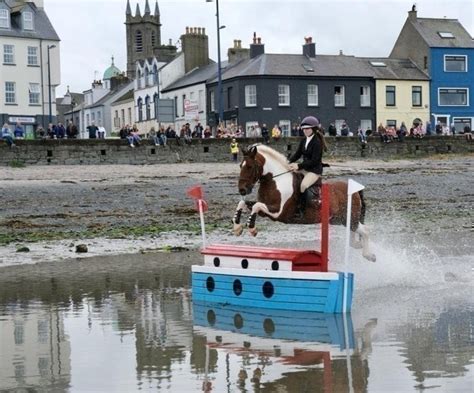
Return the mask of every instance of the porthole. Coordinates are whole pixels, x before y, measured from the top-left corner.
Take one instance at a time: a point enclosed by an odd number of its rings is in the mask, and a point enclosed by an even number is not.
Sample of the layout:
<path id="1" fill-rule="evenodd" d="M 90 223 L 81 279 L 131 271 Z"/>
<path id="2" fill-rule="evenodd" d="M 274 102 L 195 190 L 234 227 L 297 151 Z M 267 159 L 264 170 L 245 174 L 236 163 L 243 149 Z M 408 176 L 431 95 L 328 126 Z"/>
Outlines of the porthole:
<path id="1" fill-rule="evenodd" d="M 266 334 L 270 336 L 275 332 L 275 325 L 272 319 L 270 318 L 266 318 L 263 323 L 263 328 Z"/>
<path id="2" fill-rule="evenodd" d="M 237 279 L 237 280 L 234 281 L 233 286 L 233 290 L 235 294 L 235 295 L 239 296 L 242 292 L 242 285 L 241 281 Z"/>
<path id="3" fill-rule="evenodd" d="M 215 257 L 213 261 L 215 267 L 219 267 L 220 265 L 220 258 L 216 257 Z"/>
<path id="4" fill-rule="evenodd" d="M 274 287 L 272 283 L 267 281 L 268 282 L 265 282 L 262 288 L 263 295 L 267 298 L 271 298 L 274 294 Z"/>
<path id="5" fill-rule="evenodd" d="M 243 259 L 241 262 L 241 266 L 243 269 L 247 269 L 249 264 L 249 263 L 247 259 Z"/>
<path id="6" fill-rule="evenodd" d="M 206 281 L 206 287 L 209 292 L 210 292 L 214 291 L 215 287 L 215 282 L 213 278 L 212 277 L 208 277 Z"/>
<path id="7" fill-rule="evenodd" d="M 275 271 L 279 270 L 279 262 L 277 261 L 273 261 L 271 267 L 273 268 L 271 269 Z"/>
<path id="8" fill-rule="evenodd" d="M 244 322 L 242 316 L 239 314 L 235 314 L 234 319 L 234 324 L 235 328 L 239 329 L 239 330 L 243 328 Z"/>
<path id="9" fill-rule="evenodd" d="M 247 349 L 251 347 L 251 343 L 247 341 L 244 341 L 243 344 L 244 348 L 245 348 Z"/>
<path id="10" fill-rule="evenodd" d="M 207 320 L 210 326 L 214 326 L 216 321 L 216 315 L 214 311 L 212 310 L 208 310 L 207 315 Z"/>

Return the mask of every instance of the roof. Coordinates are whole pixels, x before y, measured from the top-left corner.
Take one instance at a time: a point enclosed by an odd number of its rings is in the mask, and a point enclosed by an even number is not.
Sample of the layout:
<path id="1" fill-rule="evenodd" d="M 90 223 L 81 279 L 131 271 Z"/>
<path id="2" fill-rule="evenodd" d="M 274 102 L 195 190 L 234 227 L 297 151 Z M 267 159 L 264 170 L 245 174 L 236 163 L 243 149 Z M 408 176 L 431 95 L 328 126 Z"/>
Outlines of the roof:
<path id="1" fill-rule="evenodd" d="M 410 20 L 410 21 L 414 27 L 423 38 L 429 47 L 451 47 L 474 48 L 474 41 L 470 35 L 463 26 L 457 19 L 446 19 L 418 18 L 415 20 Z M 439 34 L 439 32 L 450 32 L 455 38 L 442 38 Z"/>
<path id="2" fill-rule="evenodd" d="M 201 83 L 205 83 L 208 79 L 215 78 L 217 74 L 217 63 L 213 63 L 202 67 L 196 68 L 190 71 L 182 77 L 168 86 L 161 91 L 165 92 L 174 90 L 189 86 L 195 85 Z M 227 62 L 222 62 L 220 66 L 224 67 L 227 65 Z"/>
<path id="3" fill-rule="evenodd" d="M 103 76 L 103 80 L 109 80 L 113 77 L 117 75 L 120 75 L 121 73 L 120 69 L 117 67 L 112 63 L 112 65 L 106 69 Z"/>
<path id="4" fill-rule="evenodd" d="M 98 106 L 102 106 L 107 103 L 117 95 L 124 91 L 129 91 L 126 89 L 130 89 L 134 84 L 134 80 L 130 82 L 122 85 L 117 86 L 117 87 L 106 94 L 104 96 L 94 103 L 86 106 L 85 105 L 84 109 L 98 107 Z"/>
<path id="5" fill-rule="evenodd" d="M 11 29 L 0 29 L 0 36 L 31 38 L 42 39 L 54 41 L 61 41 L 50 21 L 45 11 L 36 7 L 33 2 L 24 4 L 9 0 L 5 0 L 5 4 L 9 6 L 11 10 L 19 11 L 24 6 L 30 6 L 34 12 L 34 30 L 23 30 L 16 22 L 16 18 L 11 18 Z"/>
<path id="6" fill-rule="evenodd" d="M 424 80 L 428 81 L 430 78 L 409 59 L 374 58 L 360 58 L 362 61 L 365 60 L 372 71 L 374 79 L 419 80 Z M 384 63 L 386 66 L 372 66 L 372 62 Z"/>
<path id="7" fill-rule="evenodd" d="M 126 93 L 119 97 L 114 101 L 111 103 L 114 104 L 131 100 L 133 101 L 134 99 L 134 90 L 133 88 L 129 90 Z"/>

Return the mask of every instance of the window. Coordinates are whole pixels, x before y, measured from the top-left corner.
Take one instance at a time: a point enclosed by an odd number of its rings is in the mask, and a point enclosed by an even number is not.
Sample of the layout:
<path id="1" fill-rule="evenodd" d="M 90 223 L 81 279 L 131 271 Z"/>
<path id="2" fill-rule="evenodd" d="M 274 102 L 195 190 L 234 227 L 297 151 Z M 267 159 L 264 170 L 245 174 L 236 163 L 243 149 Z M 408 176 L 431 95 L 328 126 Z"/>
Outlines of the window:
<path id="1" fill-rule="evenodd" d="M 334 91 L 335 106 L 337 107 L 341 107 L 345 106 L 345 91 L 344 86 L 335 86 Z"/>
<path id="2" fill-rule="evenodd" d="M 95 121 L 95 112 L 92 112 L 91 115 L 91 119 L 94 123 Z"/>
<path id="3" fill-rule="evenodd" d="M 335 121 L 335 125 L 337 132 L 338 135 L 340 135 L 340 131 L 342 127 L 342 126 L 345 122 L 345 120 L 341 119 L 336 119 Z"/>
<path id="4" fill-rule="evenodd" d="M 288 85 L 279 85 L 278 88 L 278 102 L 279 106 L 289 106 L 290 104 L 290 86 Z"/>
<path id="5" fill-rule="evenodd" d="M 421 107 L 422 105 L 422 87 L 420 86 L 412 86 L 412 106 L 415 107 Z"/>
<path id="6" fill-rule="evenodd" d="M 178 98 L 176 95 L 174 98 L 174 113 L 175 117 L 178 117 Z"/>
<path id="7" fill-rule="evenodd" d="M 137 70 L 136 76 L 137 84 L 137 89 L 141 89 L 142 85 L 141 81 L 142 77 L 142 74 L 140 70 Z"/>
<path id="8" fill-rule="evenodd" d="M 115 111 L 114 123 L 114 127 L 118 128 L 119 126 L 120 128 L 120 120 L 118 110 Z"/>
<path id="9" fill-rule="evenodd" d="M 139 122 L 143 121 L 143 102 L 141 98 L 140 97 L 137 101 L 138 115 L 138 120 Z"/>
<path id="10" fill-rule="evenodd" d="M 130 124 L 131 126 L 132 122 L 132 108 L 129 107 L 128 110 L 128 124 Z"/>
<path id="11" fill-rule="evenodd" d="M 262 135 L 259 135 L 257 128 L 259 127 L 259 123 L 256 121 L 248 121 L 250 122 L 246 122 L 245 129 L 246 133 L 244 134 L 248 137 L 259 137 Z"/>
<path id="12" fill-rule="evenodd" d="M 146 96 L 145 100 L 146 116 L 146 120 L 150 120 L 151 118 L 151 107 L 150 102 L 151 100 L 149 96 Z"/>
<path id="13" fill-rule="evenodd" d="M 121 109 L 121 122 L 122 126 L 125 125 L 125 109 Z"/>
<path id="14" fill-rule="evenodd" d="M 151 33 L 151 43 L 153 48 L 155 47 L 156 43 L 156 34 L 153 30 Z"/>
<path id="15" fill-rule="evenodd" d="M 136 52 L 142 52 L 143 50 L 143 39 L 142 34 L 140 30 L 137 30 L 135 36 L 135 44 Z"/>
<path id="16" fill-rule="evenodd" d="M 362 119 L 360 122 L 360 126 L 364 133 L 368 130 L 372 130 L 372 120 Z"/>
<path id="17" fill-rule="evenodd" d="M 360 91 L 360 106 L 363 107 L 370 107 L 370 86 L 361 86 Z"/>
<path id="18" fill-rule="evenodd" d="M 257 104 L 256 85 L 249 85 L 245 86 L 245 106 L 248 107 L 253 107 L 257 106 Z"/>
<path id="19" fill-rule="evenodd" d="M 467 72 L 467 56 L 451 56 L 445 55 L 444 58 L 444 71 L 449 72 Z"/>
<path id="20" fill-rule="evenodd" d="M 159 98 L 158 93 L 156 93 L 153 95 L 154 111 L 154 115 L 157 120 L 158 117 L 158 110 Z"/>
<path id="21" fill-rule="evenodd" d="M 29 86 L 29 103 L 32 104 L 40 104 L 40 84 L 36 83 L 30 83 Z"/>
<path id="22" fill-rule="evenodd" d="M 15 104 L 16 102 L 16 91 L 15 93 L 16 88 L 15 86 L 15 82 L 5 82 L 5 103 L 10 104 Z"/>
<path id="23" fill-rule="evenodd" d="M 453 34 L 450 32 L 445 32 L 439 31 L 438 33 L 441 38 L 455 38 Z"/>
<path id="24" fill-rule="evenodd" d="M 204 95 L 204 91 L 203 90 L 199 90 L 198 95 L 198 103 L 199 111 L 203 111 L 204 107 L 203 99 Z"/>
<path id="25" fill-rule="evenodd" d="M 184 95 L 186 94 L 182 95 L 182 115 L 184 118 L 185 114 L 185 105 L 186 95 Z"/>
<path id="26" fill-rule="evenodd" d="M 210 110 L 211 112 L 215 112 L 215 93 L 216 92 L 212 91 L 210 93 Z"/>
<path id="27" fill-rule="evenodd" d="M 468 106 L 468 89 L 464 88 L 465 89 L 459 88 L 455 88 L 451 89 L 439 89 L 439 97 L 438 101 L 440 106 Z"/>
<path id="28" fill-rule="evenodd" d="M 227 92 L 227 109 L 231 109 L 232 107 L 232 87 L 228 87 Z"/>
<path id="29" fill-rule="evenodd" d="M 27 64 L 31 66 L 35 66 L 38 65 L 38 49 L 39 48 L 35 47 L 28 46 L 27 53 Z"/>
<path id="30" fill-rule="evenodd" d="M 145 68 L 144 73 L 144 87 L 146 87 L 150 85 L 151 83 L 150 84 L 149 72 L 147 68 Z"/>
<path id="31" fill-rule="evenodd" d="M 318 85 L 308 85 L 307 89 L 308 101 L 308 106 L 317 106 L 319 105 L 318 100 Z"/>
<path id="32" fill-rule="evenodd" d="M 386 86 L 386 106 L 395 106 L 396 104 L 396 90 L 395 86 Z"/>
<path id="33" fill-rule="evenodd" d="M 14 54 L 14 45 L 9 45 L 5 44 L 3 47 L 4 51 L 4 61 L 3 59 L 4 64 L 13 64 L 15 63 Z"/>
<path id="34" fill-rule="evenodd" d="M 290 136 L 291 130 L 291 121 L 289 120 L 280 120 L 279 123 L 280 128 L 282 132 L 282 136 L 286 137 Z"/>
<path id="35" fill-rule="evenodd" d="M 10 28 L 10 20 L 9 11 L 5 9 L 0 9 L 0 28 Z"/>
<path id="36" fill-rule="evenodd" d="M 453 118 L 453 120 L 456 130 L 457 133 L 464 132 L 464 128 L 467 124 L 472 130 L 472 123 L 471 118 Z"/>
<path id="37" fill-rule="evenodd" d="M 387 126 L 388 127 L 392 127 L 396 129 L 397 125 L 397 121 L 395 120 L 387 120 L 386 124 Z"/>
<path id="38" fill-rule="evenodd" d="M 24 12 L 23 15 L 23 29 L 26 30 L 33 30 L 33 16 L 32 12 Z"/>
<path id="39" fill-rule="evenodd" d="M 86 116 L 86 124 L 89 125 L 90 125 L 90 116 L 88 113 Z"/>

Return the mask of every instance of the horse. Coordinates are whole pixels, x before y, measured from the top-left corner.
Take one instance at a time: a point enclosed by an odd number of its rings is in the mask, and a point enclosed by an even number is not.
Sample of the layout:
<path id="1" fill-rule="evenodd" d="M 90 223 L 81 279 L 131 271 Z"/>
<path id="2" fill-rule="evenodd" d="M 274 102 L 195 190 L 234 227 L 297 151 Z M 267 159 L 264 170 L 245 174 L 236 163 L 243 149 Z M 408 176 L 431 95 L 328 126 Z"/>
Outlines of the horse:
<path id="1" fill-rule="evenodd" d="M 233 219 L 233 233 L 239 237 L 243 231 L 241 220 L 242 213 L 251 210 L 247 223 L 249 233 L 253 236 L 257 236 L 256 219 L 257 215 L 288 224 L 312 224 L 321 222 L 321 203 L 318 197 L 308 201 L 303 216 L 298 216 L 300 193 L 300 183 L 304 175 L 290 171 L 288 159 L 275 150 L 265 145 L 255 144 L 242 151 L 244 157 L 240 165 L 240 173 L 238 183 L 238 189 L 242 199 L 237 206 Z M 363 191 L 352 194 L 351 233 L 351 246 L 355 248 L 362 248 L 362 254 L 366 259 L 375 262 L 377 257 L 369 251 L 369 232 L 364 223 L 366 208 Z M 346 225 L 348 196 L 347 195 L 348 183 L 344 181 L 328 181 L 330 200 L 330 225 Z M 257 202 L 245 202 L 244 197 L 250 194 L 258 181 Z"/>

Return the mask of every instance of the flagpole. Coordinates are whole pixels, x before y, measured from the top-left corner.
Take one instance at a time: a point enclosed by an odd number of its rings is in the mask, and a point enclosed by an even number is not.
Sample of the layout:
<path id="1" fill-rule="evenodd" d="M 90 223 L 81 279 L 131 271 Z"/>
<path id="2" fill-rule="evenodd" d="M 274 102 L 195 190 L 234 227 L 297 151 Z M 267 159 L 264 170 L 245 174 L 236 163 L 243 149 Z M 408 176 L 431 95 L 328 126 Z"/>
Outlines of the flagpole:
<path id="1" fill-rule="evenodd" d="M 206 246 L 206 237 L 205 226 L 204 217 L 203 204 L 203 200 L 201 199 L 198 200 L 200 219 L 202 236 L 203 248 L 207 247 Z"/>

